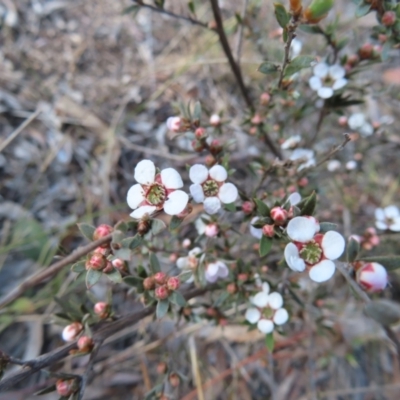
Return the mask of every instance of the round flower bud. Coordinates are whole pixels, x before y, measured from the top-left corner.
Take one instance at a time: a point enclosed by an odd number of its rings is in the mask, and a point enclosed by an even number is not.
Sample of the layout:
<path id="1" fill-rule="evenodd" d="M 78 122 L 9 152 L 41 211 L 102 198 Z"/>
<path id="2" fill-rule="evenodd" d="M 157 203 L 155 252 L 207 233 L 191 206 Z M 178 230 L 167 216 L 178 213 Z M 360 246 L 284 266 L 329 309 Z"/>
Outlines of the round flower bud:
<path id="1" fill-rule="evenodd" d="M 114 230 L 112 226 L 105 224 L 100 224 L 95 230 L 93 234 L 93 240 L 98 240 L 111 234 L 113 231 Z M 101 245 L 101 247 L 109 247 L 109 243 L 104 243 L 106 244 Z"/>
<path id="2" fill-rule="evenodd" d="M 205 159 L 205 165 L 210 168 L 211 167 L 216 163 L 216 159 L 211 155 L 207 155 Z"/>
<path id="3" fill-rule="evenodd" d="M 181 284 L 179 277 L 170 277 L 167 281 L 167 287 L 170 291 L 174 291 L 178 289 L 180 286 L 180 282 Z"/>
<path id="4" fill-rule="evenodd" d="M 339 117 L 338 120 L 339 125 L 343 127 L 347 126 L 348 118 L 345 116 L 343 115 Z"/>
<path id="5" fill-rule="evenodd" d="M 78 339 L 77 346 L 79 350 L 79 351 L 87 353 L 91 351 L 93 349 L 94 345 L 93 339 L 88 336 L 83 336 Z"/>
<path id="6" fill-rule="evenodd" d="M 154 277 L 146 277 L 143 282 L 143 286 L 145 290 L 153 290 L 155 287 L 156 282 L 155 281 Z"/>
<path id="7" fill-rule="evenodd" d="M 215 139 L 211 142 L 211 143 L 209 147 L 210 152 L 214 155 L 219 154 L 222 150 L 223 147 L 222 146 L 219 140 Z"/>
<path id="8" fill-rule="evenodd" d="M 269 93 L 265 92 L 260 95 L 260 101 L 261 105 L 265 106 L 269 104 L 271 97 Z"/>
<path id="9" fill-rule="evenodd" d="M 262 119 L 260 115 L 258 114 L 256 114 L 252 117 L 251 122 L 254 125 L 258 125 L 262 123 Z"/>
<path id="10" fill-rule="evenodd" d="M 237 277 L 238 281 L 245 282 L 248 280 L 249 276 L 247 273 L 239 273 Z"/>
<path id="11" fill-rule="evenodd" d="M 166 122 L 167 128 L 171 131 L 176 133 L 180 132 L 181 128 L 182 120 L 179 116 L 174 116 L 176 117 L 169 117 Z"/>
<path id="12" fill-rule="evenodd" d="M 211 114 L 210 121 L 209 120 L 210 124 L 211 125 L 215 127 L 218 127 L 221 123 L 221 119 L 219 115 L 217 114 L 213 114 L 212 116 Z"/>
<path id="13" fill-rule="evenodd" d="M 103 269 L 107 266 L 108 261 L 104 255 L 100 253 L 93 253 L 89 260 L 86 264 L 86 269 L 102 270 Z"/>
<path id="14" fill-rule="evenodd" d="M 218 225 L 214 223 L 212 223 L 207 225 L 206 224 L 205 231 L 206 232 L 204 232 L 207 237 L 214 237 L 218 235 L 219 231 Z"/>
<path id="15" fill-rule="evenodd" d="M 162 285 L 164 286 L 160 286 L 155 289 L 155 297 L 160 300 L 163 300 L 168 298 L 169 296 L 169 292 L 166 286 Z"/>
<path id="16" fill-rule="evenodd" d="M 244 213 L 244 214 L 248 215 L 252 213 L 254 209 L 254 205 L 253 203 L 249 201 L 245 201 L 242 205 L 242 210 Z"/>
<path id="17" fill-rule="evenodd" d="M 105 268 L 103 270 L 104 273 L 111 273 L 114 269 L 112 262 L 111 262 L 107 260 L 107 262 Z"/>
<path id="18" fill-rule="evenodd" d="M 167 276 L 164 272 L 158 272 L 153 276 L 156 283 L 156 284 L 161 285 L 165 284 L 168 277 Z"/>
<path id="19" fill-rule="evenodd" d="M 69 342 L 75 340 L 78 335 L 80 334 L 83 329 L 83 325 L 79 322 L 73 322 L 72 324 L 68 325 L 64 328 L 62 333 L 62 337 L 64 341 Z"/>
<path id="20" fill-rule="evenodd" d="M 108 317 L 110 312 L 110 308 L 108 304 L 105 302 L 97 302 L 94 306 L 94 313 L 100 317 L 102 319 L 104 319 Z"/>
<path id="21" fill-rule="evenodd" d="M 396 13 L 393 11 L 387 11 L 383 14 L 382 19 L 382 24 L 386 26 L 391 26 L 395 24 L 396 20 Z"/>
<path id="22" fill-rule="evenodd" d="M 64 397 L 68 397 L 70 396 L 77 391 L 78 388 L 76 383 L 74 379 L 67 380 L 59 379 L 56 383 L 56 388 L 57 394 Z"/>
<path id="23" fill-rule="evenodd" d="M 144 216 L 139 222 L 137 228 L 138 234 L 142 236 L 149 232 L 150 228 L 151 228 L 151 224 L 149 220 L 147 215 Z"/>
<path id="24" fill-rule="evenodd" d="M 169 376 L 169 383 L 170 383 L 172 387 L 178 387 L 180 383 L 180 379 L 178 374 L 174 373 L 171 373 Z"/>
<path id="25" fill-rule="evenodd" d="M 264 235 L 271 238 L 273 237 L 275 233 L 274 230 L 274 225 L 268 225 L 268 224 L 263 226 L 262 231 L 263 235 Z"/>
<path id="26" fill-rule="evenodd" d="M 183 240 L 182 243 L 182 247 L 185 248 L 189 248 L 191 244 L 191 240 L 187 238 Z"/>
<path id="27" fill-rule="evenodd" d="M 156 369 L 157 373 L 157 374 L 161 375 L 165 374 L 168 368 L 166 363 L 164 362 L 159 362 L 157 365 Z"/>
<path id="28" fill-rule="evenodd" d="M 196 139 L 194 139 L 191 144 L 194 151 L 198 152 L 202 152 L 200 151 L 204 150 L 205 146 L 203 142 Z"/>
<path id="29" fill-rule="evenodd" d="M 234 294 L 236 293 L 238 289 L 236 284 L 234 283 L 229 283 L 226 288 L 226 289 L 229 294 Z"/>
<path id="30" fill-rule="evenodd" d="M 373 54 L 374 50 L 373 45 L 369 43 L 365 43 L 358 51 L 358 56 L 359 54 L 360 59 L 369 59 L 373 57 Z"/>
<path id="31" fill-rule="evenodd" d="M 379 292 L 383 290 L 387 285 L 388 281 L 388 277 L 386 269 L 381 264 L 374 262 L 370 262 L 372 263 L 367 263 L 357 270 L 356 275 L 356 279 L 359 284 L 362 288 L 368 292 L 373 293 Z"/>
<path id="32" fill-rule="evenodd" d="M 198 127 L 195 131 L 195 137 L 200 140 L 205 139 L 207 137 L 207 133 L 205 129 L 202 127 Z"/>
<path id="33" fill-rule="evenodd" d="M 281 207 L 275 207 L 271 209 L 270 215 L 272 219 L 277 225 L 281 225 L 285 224 L 288 218 L 288 212 L 284 209 Z"/>

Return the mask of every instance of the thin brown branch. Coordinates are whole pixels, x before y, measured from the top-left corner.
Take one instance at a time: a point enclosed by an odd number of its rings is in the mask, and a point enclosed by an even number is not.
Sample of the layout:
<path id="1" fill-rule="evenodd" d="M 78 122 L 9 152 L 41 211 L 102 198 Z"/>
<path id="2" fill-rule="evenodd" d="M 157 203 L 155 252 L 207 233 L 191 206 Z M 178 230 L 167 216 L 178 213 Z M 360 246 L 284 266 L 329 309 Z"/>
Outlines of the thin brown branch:
<path id="1" fill-rule="evenodd" d="M 163 8 L 161 8 L 147 4 L 143 3 L 142 0 L 132 0 L 134 3 L 141 7 L 149 9 L 155 12 L 156 12 L 178 19 L 183 20 L 190 23 L 194 25 L 197 25 L 207 29 L 210 29 L 208 25 L 208 24 L 193 18 L 186 16 L 174 13 Z"/>
<path id="2" fill-rule="evenodd" d="M 68 256 L 45 269 L 31 275 L 23 282 L 0 299 L 0 310 L 19 297 L 28 289 L 33 287 L 56 274 L 64 267 L 79 260 L 79 259 L 103 244 L 111 241 L 112 237 L 113 236 L 109 235 L 104 237 L 85 246 L 78 248 Z"/>

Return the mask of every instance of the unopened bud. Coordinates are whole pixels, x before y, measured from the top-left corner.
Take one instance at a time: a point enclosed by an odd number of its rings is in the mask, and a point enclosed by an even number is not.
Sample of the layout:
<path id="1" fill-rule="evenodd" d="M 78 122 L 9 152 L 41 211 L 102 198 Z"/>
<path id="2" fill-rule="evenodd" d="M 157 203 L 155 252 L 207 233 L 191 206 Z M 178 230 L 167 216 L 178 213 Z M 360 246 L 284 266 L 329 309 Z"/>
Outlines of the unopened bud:
<path id="1" fill-rule="evenodd" d="M 104 267 L 103 272 L 107 274 L 112 272 L 114 269 L 112 262 L 111 262 L 107 260 L 107 262 L 105 268 Z"/>
<path id="2" fill-rule="evenodd" d="M 237 277 L 238 281 L 245 282 L 248 280 L 249 276 L 247 273 L 239 273 Z"/>
<path id="3" fill-rule="evenodd" d="M 298 17 L 300 14 L 302 10 L 302 4 L 301 0 L 290 0 L 290 11 L 292 12 L 293 16 Z"/>
<path id="4" fill-rule="evenodd" d="M 317 23 L 327 16 L 327 15 L 332 8 L 334 4 L 334 0 L 313 0 L 304 12 L 303 14 L 304 18 L 307 23 L 312 24 Z"/>
<path id="5" fill-rule="evenodd" d="M 260 101 L 261 105 L 265 106 L 269 104 L 271 99 L 271 97 L 269 93 L 265 92 L 260 95 Z"/>
<path id="6" fill-rule="evenodd" d="M 211 20 L 213 21 L 209 21 L 208 26 L 209 29 L 213 30 L 217 29 L 217 24 L 215 20 Z"/>
<path id="7" fill-rule="evenodd" d="M 100 253 L 94 253 L 86 264 L 86 269 L 103 270 L 106 266 L 108 261 L 104 255 Z"/>
<path id="8" fill-rule="evenodd" d="M 271 238 L 273 237 L 275 233 L 274 229 L 274 225 L 268 225 L 268 224 L 263 226 L 262 231 L 263 235 L 264 235 Z"/>
<path id="9" fill-rule="evenodd" d="M 195 130 L 195 137 L 200 140 L 203 139 L 205 139 L 207 137 L 207 133 L 205 129 L 202 127 L 200 127 Z"/>
<path id="10" fill-rule="evenodd" d="M 258 125 L 262 123 L 262 119 L 260 115 L 258 114 L 256 114 L 252 117 L 251 122 L 254 125 Z"/>
<path id="11" fill-rule="evenodd" d="M 98 240 L 111 234 L 113 231 L 114 230 L 112 226 L 105 224 L 101 224 L 103 225 L 99 225 L 95 230 L 93 234 L 93 240 Z M 109 243 L 106 243 L 100 246 L 101 247 L 109 247 Z"/>
<path id="12" fill-rule="evenodd" d="M 213 155 L 207 155 L 205 159 L 205 165 L 210 168 L 211 167 L 216 163 L 216 160 Z"/>
<path id="13" fill-rule="evenodd" d="M 217 310 L 214 308 L 211 307 L 206 310 L 206 314 L 211 317 L 216 317 L 218 314 Z"/>
<path id="14" fill-rule="evenodd" d="M 340 126 L 345 127 L 346 127 L 348 122 L 348 118 L 345 116 L 341 116 L 338 118 L 338 122 Z"/>
<path id="15" fill-rule="evenodd" d="M 168 277 L 167 276 L 164 272 L 157 272 L 153 277 L 156 284 L 161 285 L 165 284 Z"/>
<path id="16" fill-rule="evenodd" d="M 358 51 L 358 56 L 359 54 L 360 59 L 369 59 L 373 58 L 374 49 L 373 45 L 369 43 L 365 43 Z"/>
<path id="17" fill-rule="evenodd" d="M 221 119 L 219 115 L 217 114 L 213 114 L 212 116 L 211 114 L 210 121 L 209 120 L 210 124 L 211 125 L 215 127 L 218 127 L 221 123 Z"/>
<path id="18" fill-rule="evenodd" d="M 386 269 L 381 264 L 374 262 L 370 262 L 372 263 L 367 263 L 357 270 L 356 275 L 357 281 L 362 288 L 368 292 L 373 293 L 379 292 L 383 290 L 387 285 L 388 281 L 388 277 Z"/>
<path id="19" fill-rule="evenodd" d="M 210 147 L 210 152 L 214 155 L 219 154 L 222 150 L 223 148 L 219 140 L 215 139 L 211 142 Z"/>
<path id="20" fill-rule="evenodd" d="M 234 283 L 229 283 L 226 288 L 227 292 L 230 294 L 235 294 L 237 291 L 237 285 Z"/>
<path id="21" fill-rule="evenodd" d="M 285 224 L 288 218 L 288 212 L 284 209 L 281 207 L 275 207 L 271 210 L 270 215 L 272 219 L 277 225 L 281 225 Z"/>
<path id="22" fill-rule="evenodd" d="M 191 240 L 188 238 L 187 238 L 183 240 L 182 243 L 182 247 L 185 248 L 189 248 L 191 244 Z"/>
<path id="23" fill-rule="evenodd" d="M 65 327 L 62 332 L 62 337 L 64 341 L 69 342 L 75 340 L 78 335 L 80 334 L 83 329 L 83 325 L 79 322 L 74 322 Z"/>
<path id="24" fill-rule="evenodd" d="M 167 287 L 170 291 L 174 291 L 178 289 L 180 286 L 180 282 L 181 284 L 179 277 L 170 277 L 167 281 Z"/>
<path id="25" fill-rule="evenodd" d="M 177 133 L 179 133 L 181 129 L 181 126 L 182 120 L 180 117 L 176 116 L 174 117 L 169 117 L 166 122 L 167 128 L 171 131 Z"/>
<path id="26" fill-rule="evenodd" d="M 155 287 L 156 283 L 154 277 L 146 277 L 143 282 L 143 286 L 145 290 L 153 290 Z"/>
<path id="27" fill-rule="evenodd" d="M 178 387 L 180 383 L 180 379 L 179 375 L 175 373 L 171 373 L 169 376 L 169 383 L 170 383 L 172 387 Z"/>
<path id="28" fill-rule="evenodd" d="M 204 150 L 205 146 L 203 142 L 196 139 L 194 139 L 191 144 L 194 151 L 198 152 L 202 152 L 200 151 Z"/>
<path id="29" fill-rule="evenodd" d="M 97 247 L 94 251 L 94 253 L 99 253 L 106 257 L 111 253 L 111 250 L 108 244 L 107 247 Z"/>
<path id="30" fill-rule="evenodd" d="M 74 379 L 65 380 L 61 379 L 58 379 L 56 383 L 56 390 L 58 395 L 62 396 L 67 398 L 73 394 L 77 391 L 78 387 Z"/>
<path id="31" fill-rule="evenodd" d="M 253 136 L 255 136 L 257 133 L 257 128 L 256 126 L 252 126 L 249 130 L 249 134 Z"/>
<path id="32" fill-rule="evenodd" d="M 155 289 L 155 297 L 160 300 L 163 300 L 168 298 L 169 296 L 169 292 L 166 286 L 160 286 Z"/>
<path id="33" fill-rule="evenodd" d="M 204 234 L 208 237 L 214 237 L 218 235 L 219 231 L 218 225 L 215 223 L 211 223 L 207 225 L 206 225 Z"/>
<path id="34" fill-rule="evenodd" d="M 77 346 L 80 352 L 84 352 L 87 353 L 93 350 L 94 344 L 93 339 L 88 336 L 83 336 L 78 339 Z"/>
<path id="35" fill-rule="evenodd" d="M 248 215 L 252 213 L 254 209 L 254 203 L 253 203 L 249 201 L 245 201 L 242 205 L 242 210 L 244 213 L 244 214 Z"/>
<path id="36" fill-rule="evenodd" d="M 94 306 L 94 313 L 97 315 L 102 319 L 104 319 L 108 317 L 110 312 L 110 306 L 105 302 L 97 302 Z"/>
<path id="37" fill-rule="evenodd" d="M 151 223 L 146 214 L 139 222 L 137 228 L 138 234 L 142 236 L 149 232 L 149 231 L 151 227 Z"/>
<path id="38" fill-rule="evenodd" d="M 396 20 L 396 13 L 393 11 L 386 11 L 383 15 L 381 20 L 383 25 L 387 26 L 391 26 L 395 24 Z"/>
<path id="39" fill-rule="evenodd" d="M 157 365 L 156 369 L 157 373 L 157 374 L 162 375 L 166 373 L 167 369 L 167 364 L 164 362 L 159 362 Z"/>
<path id="40" fill-rule="evenodd" d="M 299 187 L 306 187 L 309 183 L 309 181 L 307 177 L 303 177 L 299 179 L 297 183 Z"/>
<path id="41" fill-rule="evenodd" d="M 169 256 L 169 260 L 171 263 L 175 263 L 177 261 L 178 257 L 179 256 L 175 253 L 171 253 Z"/>

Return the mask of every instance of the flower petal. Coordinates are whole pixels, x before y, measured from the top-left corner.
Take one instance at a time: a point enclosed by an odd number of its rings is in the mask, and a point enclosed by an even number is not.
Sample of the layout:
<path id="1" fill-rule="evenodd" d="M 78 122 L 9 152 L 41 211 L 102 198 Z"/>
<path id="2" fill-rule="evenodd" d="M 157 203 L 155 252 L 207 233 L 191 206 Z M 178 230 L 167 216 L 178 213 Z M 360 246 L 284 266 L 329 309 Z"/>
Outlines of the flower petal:
<path id="1" fill-rule="evenodd" d="M 323 251 L 324 256 L 328 259 L 332 260 L 336 260 L 338 258 L 343 254 L 345 246 L 345 240 L 342 235 L 337 232 L 333 231 L 328 231 L 324 236 L 322 240 L 321 246 Z"/>
<path id="2" fill-rule="evenodd" d="M 183 183 L 182 179 L 180 175 L 175 169 L 171 168 L 167 168 L 161 171 L 161 180 L 164 186 L 168 189 L 178 189 L 183 187 Z"/>
<path id="3" fill-rule="evenodd" d="M 332 86 L 332 88 L 335 92 L 335 90 L 339 90 L 343 88 L 343 87 L 347 85 L 348 81 L 347 79 L 342 78 L 337 80 L 336 80 Z"/>
<path id="4" fill-rule="evenodd" d="M 210 177 L 219 182 L 223 182 L 227 179 L 228 175 L 226 170 L 223 166 L 219 165 L 214 165 L 209 171 L 209 173 Z"/>
<path id="5" fill-rule="evenodd" d="M 135 170 L 134 177 L 137 182 L 142 184 L 147 185 L 154 182 L 156 169 L 154 163 L 150 160 L 142 160 L 136 165 Z"/>
<path id="6" fill-rule="evenodd" d="M 269 294 L 270 288 L 269 284 L 267 283 L 269 282 L 262 282 L 262 291 L 267 294 Z"/>
<path id="7" fill-rule="evenodd" d="M 313 69 L 313 74 L 318 77 L 323 78 L 324 78 L 328 75 L 329 71 L 329 66 L 325 63 L 321 62 L 321 63 L 316 64 Z"/>
<path id="8" fill-rule="evenodd" d="M 192 182 L 196 184 L 200 184 L 204 182 L 205 182 L 208 177 L 208 169 L 203 165 L 199 164 L 195 164 L 190 168 L 189 173 L 189 177 Z"/>
<path id="9" fill-rule="evenodd" d="M 272 309 L 277 310 L 282 307 L 283 303 L 283 299 L 280 293 L 276 292 L 272 292 L 274 293 L 270 293 L 268 297 L 268 304 Z"/>
<path id="10" fill-rule="evenodd" d="M 136 219 L 140 219 L 141 218 L 146 214 L 150 215 L 156 211 L 156 207 L 154 206 L 145 205 L 138 208 L 130 214 L 131 217 Z"/>
<path id="11" fill-rule="evenodd" d="M 218 197 L 209 197 L 204 200 L 204 210 L 209 214 L 214 214 L 218 212 L 218 211 L 221 207 L 221 203 Z"/>
<path id="12" fill-rule="evenodd" d="M 320 87 L 322 88 L 318 89 L 317 93 L 320 98 L 325 99 L 332 97 L 334 92 L 332 88 L 328 87 Z"/>
<path id="13" fill-rule="evenodd" d="M 330 260 L 324 260 L 319 263 L 315 265 L 310 269 L 309 273 L 310 279 L 316 282 L 323 282 L 328 280 L 334 275 L 335 271 L 335 264 Z"/>
<path id="14" fill-rule="evenodd" d="M 272 321 L 270 320 L 264 319 L 260 319 L 257 324 L 257 328 L 263 333 L 266 334 L 271 333 L 274 329 L 274 325 Z"/>
<path id="15" fill-rule="evenodd" d="M 337 64 L 336 64 L 329 67 L 329 73 L 330 77 L 334 80 L 338 80 L 344 77 L 346 73 L 345 69 L 341 66 Z"/>
<path id="16" fill-rule="evenodd" d="M 311 240 L 316 232 L 316 228 L 315 224 L 311 219 L 304 217 L 298 216 L 300 217 L 296 217 L 289 221 L 288 225 L 286 230 L 288 235 L 292 240 L 300 242 L 305 243 Z"/>
<path id="17" fill-rule="evenodd" d="M 384 222 L 380 221 L 376 221 L 375 224 L 376 227 L 381 230 L 385 230 L 389 229 L 389 226 Z"/>
<path id="18" fill-rule="evenodd" d="M 219 189 L 218 196 L 222 203 L 223 203 L 227 204 L 232 203 L 237 199 L 238 195 L 238 191 L 235 185 L 231 183 L 224 183 Z"/>
<path id="19" fill-rule="evenodd" d="M 301 200 L 301 195 L 299 193 L 295 192 L 289 196 L 287 201 L 293 206 L 293 205 L 297 205 Z"/>
<path id="20" fill-rule="evenodd" d="M 393 223 L 391 225 L 390 223 L 389 229 L 394 232 L 400 232 L 400 217 L 396 218 L 395 218 Z"/>
<path id="21" fill-rule="evenodd" d="M 400 214 L 399 210 L 396 206 L 392 205 L 390 206 L 389 206 L 384 209 L 384 213 L 386 218 L 395 218 L 399 216 L 400 216 Z"/>
<path id="22" fill-rule="evenodd" d="M 362 113 L 354 113 L 356 114 L 352 114 L 348 119 L 348 122 L 347 122 L 350 129 L 355 130 L 359 129 L 365 122 L 365 115 Z"/>
<path id="23" fill-rule="evenodd" d="M 311 89 L 315 91 L 319 90 L 322 86 L 322 82 L 320 78 L 316 76 L 312 76 L 309 80 L 309 85 Z"/>
<path id="24" fill-rule="evenodd" d="M 245 318 L 249 323 L 254 324 L 259 321 L 259 320 L 261 316 L 261 312 L 256 308 L 249 308 L 246 310 L 245 317 Z"/>
<path id="25" fill-rule="evenodd" d="M 381 208 L 377 208 L 374 213 L 375 215 L 375 219 L 382 221 L 386 220 L 385 219 L 385 213 L 383 209 Z"/>
<path id="26" fill-rule="evenodd" d="M 189 198 L 188 194 L 180 190 L 175 190 L 169 194 L 167 199 L 164 203 L 164 210 L 166 214 L 171 215 L 177 215 L 181 213 L 185 208 L 188 202 Z"/>
<path id="27" fill-rule="evenodd" d="M 198 203 L 202 203 L 204 200 L 204 192 L 202 186 L 199 184 L 194 184 L 190 186 L 190 193 L 195 201 Z"/>
<path id="28" fill-rule="evenodd" d="M 263 232 L 261 228 L 255 228 L 254 226 L 250 225 L 249 231 L 250 229 L 250 234 L 254 237 L 258 239 L 261 239 L 263 235 Z"/>
<path id="29" fill-rule="evenodd" d="M 273 322 L 277 325 L 281 325 L 285 324 L 288 320 L 289 319 L 289 315 L 286 309 L 282 308 L 279 308 L 275 313 L 273 318 Z"/>
<path id="30" fill-rule="evenodd" d="M 128 190 L 127 197 L 127 202 L 128 206 L 132 209 L 136 209 L 145 198 L 144 195 L 144 191 L 141 185 L 139 184 L 135 184 Z"/>
<path id="31" fill-rule="evenodd" d="M 217 263 L 219 267 L 218 272 L 218 277 L 222 278 L 226 278 L 229 274 L 229 270 L 227 266 L 222 262 L 217 262 Z"/>
<path id="32" fill-rule="evenodd" d="M 176 264 L 179 269 L 187 269 L 189 267 L 188 258 L 189 257 L 181 257 L 177 259 Z"/>
<path id="33" fill-rule="evenodd" d="M 261 308 L 266 307 L 268 303 L 268 294 L 267 294 L 264 292 L 259 292 L 253 297 L 252 301 L 254 305 Z"/>

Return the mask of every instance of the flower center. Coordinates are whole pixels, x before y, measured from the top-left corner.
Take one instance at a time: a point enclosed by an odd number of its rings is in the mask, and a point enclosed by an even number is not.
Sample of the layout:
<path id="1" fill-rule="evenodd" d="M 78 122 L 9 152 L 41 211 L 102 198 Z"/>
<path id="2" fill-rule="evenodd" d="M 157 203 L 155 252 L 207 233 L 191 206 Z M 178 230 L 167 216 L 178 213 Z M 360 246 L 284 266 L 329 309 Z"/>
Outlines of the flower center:
<path id="1" fill-rule="evenodd" d="M 310 241 L 312 242 L 307 243 L 300 251 L 299 253 L 301 258 L 308 264 L 315 264 L 320 261 L 322 254 L 322 250 L 319 244 L 314 241 Z"/>
<path id="2" fill-rule="evenodd" d="M 275 311 L 272 309 L 268 307 L 267 307 L 263 309 L 262 313 L 263 317 L 265 317 L 267 319 L 272 319 L 274 315 Z"/>
<path id="3" fill-rule="evenodd" d="M 150 187 L 147 192 L 146 197 L 147 201 L 152 205 L 157 206 L 161 205 L 164 201 L 166 197 L 166 192 L 165 187 L 157 183 L 153 183 Z"/>
<path id="4" fill-rule="evenodd" d="M 207 197 L 216 196 L 218 193 L 219 188 L 218 183 L 214 180 L 210 179 L 203 183 L 202 188 L 203 186 L 204 195 Z"/>
<path id="5" fill-rule="evenodd" d="M 325 85 L 329 87 L 333 86 L 333 85 L 335 81 L 329 76 L 325 77 L 327 78 L 323 78 L 325 79 L 323 80 Z"/>

